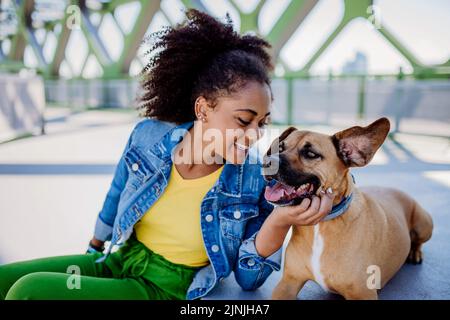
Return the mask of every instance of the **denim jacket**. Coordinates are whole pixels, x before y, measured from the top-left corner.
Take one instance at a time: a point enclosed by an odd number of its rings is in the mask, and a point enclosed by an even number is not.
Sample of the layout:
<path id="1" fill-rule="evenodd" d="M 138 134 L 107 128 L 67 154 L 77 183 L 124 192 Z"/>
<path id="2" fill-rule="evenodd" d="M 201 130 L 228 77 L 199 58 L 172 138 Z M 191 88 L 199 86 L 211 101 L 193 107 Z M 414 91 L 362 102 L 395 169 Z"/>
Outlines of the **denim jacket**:
<path id="1" fill-rule="evenodd" d="M 266 201 L 263 195 L 266 184 L 261 174 L 260 158 L 250 151 L 244 164 L 237 165 L 226 162 L 219 178 L 215 184 L 207 193 L 201 202 L 201 229 L 205 247 L 210 263 L 198 270 L 186 294 L 188 300 L 200 298 L 206 295 L 233 271 L 237 282 L 244 290 L 254 290 L 261 286 L 272 271 L 280 269 L 282 247 L 266 258 L 258 254 L 255 247 L 255 237 L 264 221 L 273 210 L 273 206 Z M 168 183 L 173 160 L 172 153 L 174 148 L 182 139 L 184 135 L 192 126 L 193 122 L 184 123 L 177 126 L 171 123 L 150 119 L 146 119 L 139 122 L 133 130 L 118 164 L 109 190 L 97 220 L 94 234 L 97 239 L 110 242 L 104 256 L 97 261 L 99 263 L 105 260 L 113 247 L 122 245 L 132 234 L 134 226 L 162 194 Z"/>

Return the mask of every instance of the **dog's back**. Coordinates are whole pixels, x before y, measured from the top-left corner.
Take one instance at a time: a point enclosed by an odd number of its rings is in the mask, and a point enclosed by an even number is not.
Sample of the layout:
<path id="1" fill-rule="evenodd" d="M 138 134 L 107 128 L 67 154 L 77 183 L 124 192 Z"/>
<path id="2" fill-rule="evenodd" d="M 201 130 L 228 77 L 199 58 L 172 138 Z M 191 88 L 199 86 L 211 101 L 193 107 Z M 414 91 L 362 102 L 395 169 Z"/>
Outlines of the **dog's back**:
<path id="1" fill-rule="evenodd" d="M 407 194 L 397 189 L 392 188 L 380 187 L 363 187 L 358 189 L 369 199 L 379 204 L 387 218 L 392 219 L 402 224 L 406 224 L 411 238 L 411 246 L 407 261 L 416 264 L 422 262 L 422 258 L 421 245 L 432 237 L 433 224 L 431 216 L 427 211 L 423 209 L 417 201 Z M 395 238 L 395 234 L 392 236 Z"/>

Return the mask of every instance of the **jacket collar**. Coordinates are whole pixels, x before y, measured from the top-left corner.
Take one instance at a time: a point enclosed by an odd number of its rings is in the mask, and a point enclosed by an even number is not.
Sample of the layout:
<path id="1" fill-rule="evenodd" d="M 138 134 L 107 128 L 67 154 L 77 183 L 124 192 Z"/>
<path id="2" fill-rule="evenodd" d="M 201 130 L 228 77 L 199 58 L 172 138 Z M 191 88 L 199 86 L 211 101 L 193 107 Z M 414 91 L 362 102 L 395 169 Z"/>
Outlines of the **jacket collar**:
<path id="1" fill-rule="evenodd" d="M 190 121 L 173 127 L 166 132 L 159 142 L 150 147 L 149 152 L 153 155 L 153 159 L 156 165 L 164 167 L 165 166 L 171 166 L 173 162 L 173 152 L 175 147 L 183 138 L 188 131 L 193 126 L 194 122 Z M 240 197 L 242 192 L 242 183 L 244 164 L 234 164 L 226 162 L 219 178 L 214 187 L 217 187 L 220 192 L 227 196 L 236 197 Z M 248 162 L 248 154 L 246 160 Z"/>
<path id="2" fill-rule="evenodd" d="M 172 152 L 175 146 L 182 140 L 184 136 L 187 132 L 193 125 L 193 121 L 187 122 L 173 127 L 169 129 L 157 143 L 152 146 L 149 150 L 156 158 L 160 159 L 163 163 L 167 163 L 168 160 L 172 164 Z"/>

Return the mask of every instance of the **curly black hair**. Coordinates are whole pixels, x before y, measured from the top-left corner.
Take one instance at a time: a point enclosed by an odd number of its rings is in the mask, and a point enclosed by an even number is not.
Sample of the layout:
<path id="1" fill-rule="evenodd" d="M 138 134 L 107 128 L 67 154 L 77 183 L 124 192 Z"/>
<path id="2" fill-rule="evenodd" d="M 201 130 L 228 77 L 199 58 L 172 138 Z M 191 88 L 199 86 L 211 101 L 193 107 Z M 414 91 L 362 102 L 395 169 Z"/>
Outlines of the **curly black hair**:
<path id="1" fill-rule="evenodd" d="M 207 14 L 191 8 L 186 13 L 187 20 L 175 27 L 168 27 L 151 35 L 156 40 L 147 53 L 154 54 L 142 71 L 140 83 L 143 89 L 142 94 L 138 99 L 138 108 L 143 116 L 176 123 L 196 120 L 194 105 L 196 98 L 203 95 L 214 107 L 217 98 L 225 94 L 231 94 L 245 85 L 249 81 L 256 81 L 262 84 L 266 83 L 270 87 L 270 80 L 269 73 L 273 71 L 273 67 L 270 54 L 265 50 L 271 47 L 269 43 L 256 35 L 239 35 L 233 28 L 231 19 L 228 14 L 226 23 L 221 22 Z"/>

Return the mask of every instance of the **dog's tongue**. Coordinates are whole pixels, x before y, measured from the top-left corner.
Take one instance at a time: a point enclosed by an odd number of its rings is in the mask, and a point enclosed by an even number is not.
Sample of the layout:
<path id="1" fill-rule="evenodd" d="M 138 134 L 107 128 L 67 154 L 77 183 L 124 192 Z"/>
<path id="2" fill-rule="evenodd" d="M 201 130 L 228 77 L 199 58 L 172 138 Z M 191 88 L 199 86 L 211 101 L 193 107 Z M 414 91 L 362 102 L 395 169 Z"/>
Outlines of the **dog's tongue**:
<path id="1" fill-rule="evenodd" d="M 293 193 L 295 193 L 295 188 L 290 186 L 285 185 L 279 182 L 275 182 L 277 183 L 272 186 L 266 186 L 265 192 L 264 197 L 265 195 L 266 200 L 274 202 L 278 201 L 285 195 L 289 195 Z"/>

